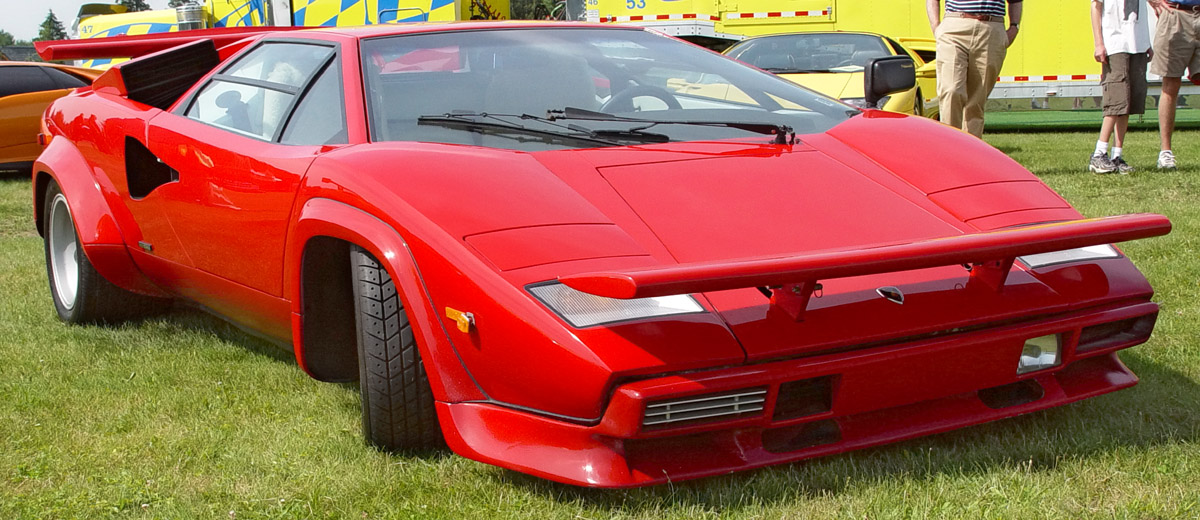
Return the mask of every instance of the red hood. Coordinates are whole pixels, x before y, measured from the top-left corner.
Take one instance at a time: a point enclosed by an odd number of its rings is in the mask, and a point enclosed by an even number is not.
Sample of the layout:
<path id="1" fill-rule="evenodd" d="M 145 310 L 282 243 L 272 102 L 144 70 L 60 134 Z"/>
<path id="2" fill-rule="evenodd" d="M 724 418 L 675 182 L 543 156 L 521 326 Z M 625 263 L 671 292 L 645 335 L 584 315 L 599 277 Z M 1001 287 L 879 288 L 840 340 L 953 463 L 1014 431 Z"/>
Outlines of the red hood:
<path id="1" fill-rule="evenodd" d="M 404 186 L 445 184 L 455 189 L 428 191 L 405 199 L 453 237 L 462 240 L 518 287 L 584 271 L 738 259 L 905 242 L 958 235 L 979 230 L 963 220 L 1057 210 L 1055 219 L 1079 218 L 1077 213 L 1029 173 L 1001 153 L 974 138 L 928 121 L 874 115 L 854 118 L 826 134 L 801 136 L 802 144 L 790 146 L 746 142 L 688 143 L 527 153 L 449 146 L 433 151 L 444 171 L 408 171 L 396 177 L 398 194 Z M 1004 291 L 982 292 L 966 288 L 967 272 L 959 266 L 824 281 L 802 323 L 768 315 L 768 299 L 754 288 L 705 293 L 706 298 L 729 325 L 750 359 L 765 359 L 864 342 L 931 333 L 1027 315 L 1062 311 L 1074 303 L 1024 271 L 1013 272 Z M 912 160 L 913 143 L 924 138 L 946 143 L 955 153 L 927 164 Z M 875 289 L 894 285 L 906 294 L 905 304 L 897 305 L 877 295 Z M 886 142 L 866 129 L 899 137 Z M 963 164 L 976 169 L 971 176 L 962 171 Z M 994 186 L 1004 197 L 990 197 Z M 906 160 L 896 148 L 908 149 Z"/>
<path id="2" fill-rule="evenodd" d="M 960 233 L 955 227 L 858 172 L 811 148 L 779 155 L 692 159 L 598 168 L 600 173 L 665 245 L 676 261 L 683 263 L 775 255 L 889 242 L 902 242 Z"/>
<path id="3" fill-rule="evenodd" d="M 675 262 L 686 263 L 772 256 L 905 242 L 959 235 L 970 229 L 928 199 L 927 195 L 877 166 L 852 168 L 816 147 L 842 150 L 838 143 L 814 137 L 814 142 L 786 153 L 732 155 L 725 157 L 697 157 L 686 154 L 634 164 L 603 164 L 596 169 L 669 252 Z M 1037 312 L 1064 310 L 1067 301 L 1026 273 L 1014 273 L 1005 292 L 966 290 L 968 273 L 959 266 L 825 281 L 801 323 L 771 312 L 768 299 L 756 289 L 717 291 L 705 295 L 734 332 L 750 360 L 790 356 L 810 351 L 841 347 L 851 340 L 860 343 L 935 332 Z M 877 295 L 876 288 L 894 286 L 906 293 L 905 305 L 897 305 Z"/>

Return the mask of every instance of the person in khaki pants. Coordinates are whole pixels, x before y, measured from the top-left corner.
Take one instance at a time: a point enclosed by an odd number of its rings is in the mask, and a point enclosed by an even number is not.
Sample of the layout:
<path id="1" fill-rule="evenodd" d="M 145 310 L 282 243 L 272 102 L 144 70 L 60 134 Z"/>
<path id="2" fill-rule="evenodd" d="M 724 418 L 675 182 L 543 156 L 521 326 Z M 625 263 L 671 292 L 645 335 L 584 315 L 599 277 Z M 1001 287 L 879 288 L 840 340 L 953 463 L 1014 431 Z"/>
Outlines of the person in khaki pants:
<path id="1" fill-rule="evenodd" d="M 1157 164 L 1160 170 L 1172 170 L 1176 168 L 1176 161 L 1172 149 L 1172 141 L 1178 96 L 1185 70 L 1190 73 L 1189 80 L 1200 85 L 1200 0 L 1150 0 L 1149 5 L 1154 8 L 1158 16 L 1153 42 L 1154 54 L 1150 66 L 1150 72 L 1162 76 L 1161 95 L 1158 108 L 1161 148 Z"/>
<path id="2" fill-rule="evenodd" d="M 946 0 L 945 18 L 940 18 L 940 0 L 927 0 L 927 13 L 936 41 L 938 94 L 941 122 L 960 128 L 978 137 L 983 135 L 985 103 L 997 80 L 1007 49 L 1016 37 L 1021 17 L 1022 0 Z M 1005 26 L 1004 21 L 1007 10 L 1009 24 Z"/>

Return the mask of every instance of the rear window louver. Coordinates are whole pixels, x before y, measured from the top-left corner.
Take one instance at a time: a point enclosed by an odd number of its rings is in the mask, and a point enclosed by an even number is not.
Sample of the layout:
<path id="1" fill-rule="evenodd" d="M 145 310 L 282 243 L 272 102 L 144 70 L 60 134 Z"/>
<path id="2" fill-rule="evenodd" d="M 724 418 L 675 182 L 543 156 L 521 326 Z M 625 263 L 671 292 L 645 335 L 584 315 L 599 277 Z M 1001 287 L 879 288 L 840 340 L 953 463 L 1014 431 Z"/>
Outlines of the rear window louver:
<path id="1" fill-rule="evenodd" d="M 164 110 L 166 110 L 199 80 L 218 65 L 220 60 L 212 40 L 200 40 L 119 65 L 120 73 L 129 99 Z"/>

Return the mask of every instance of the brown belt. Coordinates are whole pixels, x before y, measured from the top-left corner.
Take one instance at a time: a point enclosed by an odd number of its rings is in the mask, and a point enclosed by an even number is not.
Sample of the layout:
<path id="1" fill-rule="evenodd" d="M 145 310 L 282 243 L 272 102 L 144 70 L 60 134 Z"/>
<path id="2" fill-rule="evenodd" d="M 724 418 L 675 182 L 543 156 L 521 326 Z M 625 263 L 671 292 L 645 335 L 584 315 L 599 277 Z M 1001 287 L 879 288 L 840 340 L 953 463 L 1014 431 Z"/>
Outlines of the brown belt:
<path id="1" fill-rule="evenodd" d="M 1173 9 L 1177 10 L 1193 12 L 1200 12 L 1200 5 L 1181 4 L 1173 2 L 1166 2 L 1167 6 Z"/>
<path id="2" fill-rule="evenodd" d="M 986 22 L 1003 22 L 1005 17 L 999 16 L 953 11 L 947 11 L 944 17 L 954 17 L 971 19 Z"/>

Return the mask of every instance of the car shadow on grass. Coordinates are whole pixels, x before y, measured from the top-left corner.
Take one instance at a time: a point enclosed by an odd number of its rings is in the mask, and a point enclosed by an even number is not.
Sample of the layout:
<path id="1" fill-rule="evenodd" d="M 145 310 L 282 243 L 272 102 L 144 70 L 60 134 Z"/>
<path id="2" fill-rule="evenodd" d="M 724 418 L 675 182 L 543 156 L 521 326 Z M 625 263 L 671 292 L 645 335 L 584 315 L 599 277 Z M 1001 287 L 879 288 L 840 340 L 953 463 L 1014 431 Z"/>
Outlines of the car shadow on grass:
<path id="1" fill-rule="evenodd" d="M 960 478 L 965 475 L 1018 471 L 1032 473 L 1055 470 L 1062 463 L 1072 464 L 1115 452 L 1150 448 L 1167 443 L 1200 439 L 1200 385 L 1185 375 L 1132 350 L 1121 356 L 1142 379 L 1134 388 L 1055 408 L 973 427 L 854 452 L 722 476 L 630 490 L 595 490 L 562 485 L 511 471 L 501 472 L 500 480 L 552 501 L 576 500 L 602 510 L 636 516 L 643 510 L 659 510 L 665 506 L 734 512 L 740 503 L 756 507 L 770 503 L 809 499 L 894 480 L 930 480 L 942 477 Z"/>
<path id="2" fill-rule="evenodd" d="M 997 149 L 1007 155 L 1011 156 L 1016 153 L 1022 152 L 1025 149 L 1021 146 L 1017 145 L 992 145 Z"/>
<path id="3" fill-rule="evenodd" d="M 23 169 L 0 169 L 0 181 L 24 181 L 28 182 L 31 181 L 32 171 L 28 168 Z"/>
<path id="4" fill-rule="evenodd" d="M 299 369 L 290 346 L 253 333 L 221 317 L 202 309 L 186 305 L 175 304 L 169 311 L 130 322 L 144 326 L 157 327 L 182 331 L 207 333 L 224 342 L 238 346 L 255 355 L 294 366 Z"/>

